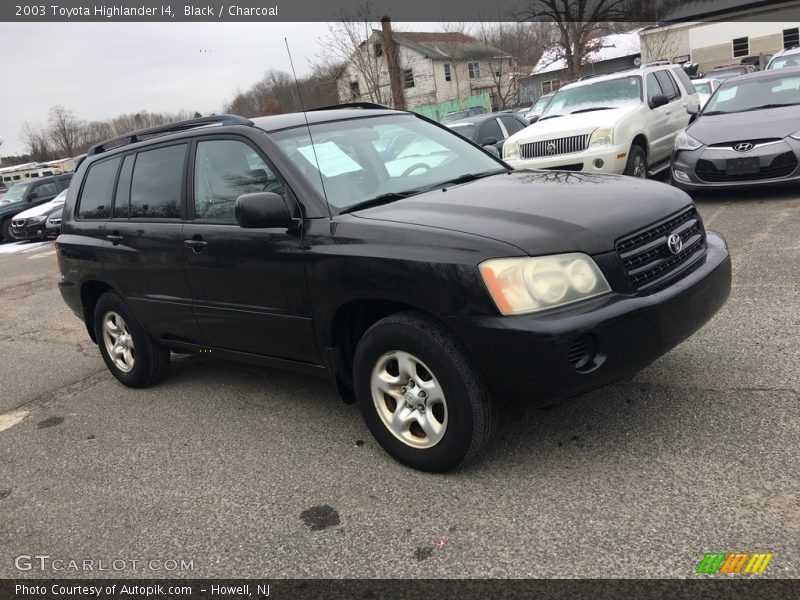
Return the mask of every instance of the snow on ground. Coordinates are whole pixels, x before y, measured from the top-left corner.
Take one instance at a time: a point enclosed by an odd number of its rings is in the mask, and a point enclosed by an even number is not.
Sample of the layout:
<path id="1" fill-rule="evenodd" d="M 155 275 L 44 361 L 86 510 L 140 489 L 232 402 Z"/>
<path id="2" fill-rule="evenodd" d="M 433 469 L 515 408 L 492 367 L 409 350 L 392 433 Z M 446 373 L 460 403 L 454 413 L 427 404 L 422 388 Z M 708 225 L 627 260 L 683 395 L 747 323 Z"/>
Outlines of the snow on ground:
<path id="1" fill-rule="evenodd" d="M 32 252 L 52 246 L 52 241 L 37 242 L 19 241 L 21 242 L 4 243 L 0 243 L 0 255 Z"/>

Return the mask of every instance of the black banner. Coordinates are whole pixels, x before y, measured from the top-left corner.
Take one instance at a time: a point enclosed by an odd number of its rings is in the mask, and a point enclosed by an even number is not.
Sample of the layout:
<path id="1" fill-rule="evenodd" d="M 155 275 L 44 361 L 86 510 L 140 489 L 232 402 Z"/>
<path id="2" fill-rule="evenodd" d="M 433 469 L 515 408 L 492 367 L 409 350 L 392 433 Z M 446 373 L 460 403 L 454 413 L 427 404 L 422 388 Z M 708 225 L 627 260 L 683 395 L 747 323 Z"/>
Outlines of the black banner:
<path id="1" fill-rule="evenodd" d="M 739 577 L 678 580 L 544 580 L 321 580 L 252 579 L 242 580 L 159 580 L 108 579 L 86 580 L 0 580 L 0 599 L 5 600 L 127 600 L 136 599 L 161 600 L 274 600 L 431 600 L 439 598 L 451 600 L 483 600 L 496 599 L 523 600 L 568 598 L 572 600 L 616 600 L 624 598 L 651 599 L 708 599 L 719 600 L 800 598 L 800 580 L 769 580 Z"/>
<path id="2" fill-rule="evenodd" d="M 444 22 L 553 21 L 612 21 L 619 22 L 700 21 L 733 18 L 749 21 L 798 21 L 800 2 L 788 0 L 672 0 L 665 2 L 646 2 L 638 0 L 428 0 L 311 0 L 240 0 L 232 2 L 193 0 L 32 0 L 16 0 L 0 4 L 0 21 L 15 22 L 236 22 L 328 22 L 343 19 L 361 21 L 366 6 L 373 17 L 389 16 L 396 21 L 415 22 Z"/>

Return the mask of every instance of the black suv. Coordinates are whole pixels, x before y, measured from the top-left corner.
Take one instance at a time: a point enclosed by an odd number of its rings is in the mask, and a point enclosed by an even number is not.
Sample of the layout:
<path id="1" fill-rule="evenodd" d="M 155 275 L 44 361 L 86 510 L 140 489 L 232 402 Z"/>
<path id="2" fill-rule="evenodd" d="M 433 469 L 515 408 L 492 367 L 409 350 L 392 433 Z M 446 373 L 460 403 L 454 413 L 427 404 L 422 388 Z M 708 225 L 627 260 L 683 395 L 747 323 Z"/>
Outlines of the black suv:
<path id="1" fill-rule="evenodd" d="M 630 376 L 696 331 L 724 304 L 730 289 L 731 265 L 724 237 L 706 230 L 689 196 L 673 187 L 643 179 L 554 171 L 516 171 L 471 142 L 420 115 L 367 106 L 256 118 L 217 116 L 134 133 L 91 149 L 68 192 L 57 249 L 63 299 L 85 323 L 111 372 L 123 384 L 136 387 L 151 384 L 165 372 L 172 350 L 191 353 L 212 350 L 214 354 L 331 377 L 345 401 L 356 401 L 373 435 L 392 456 L 409 466 L 434 471 L 448 470 L 475 456 L 491 436 L 498 404 L 544 406 Z M 408 135 L 400 152 L 384 152 L 398 137 Z"/>
<path id="2" fill-rule="evenodd" d="M 69 187 L 73 172 L 58 175 L 32 179 L 14 184 L 4 196 L 0 197 L 0 241 L 11 241 L 15 239 L 11 232 L 12 222 L 12 217 L 28 209 L 52 200 L 62 191 Z"/>

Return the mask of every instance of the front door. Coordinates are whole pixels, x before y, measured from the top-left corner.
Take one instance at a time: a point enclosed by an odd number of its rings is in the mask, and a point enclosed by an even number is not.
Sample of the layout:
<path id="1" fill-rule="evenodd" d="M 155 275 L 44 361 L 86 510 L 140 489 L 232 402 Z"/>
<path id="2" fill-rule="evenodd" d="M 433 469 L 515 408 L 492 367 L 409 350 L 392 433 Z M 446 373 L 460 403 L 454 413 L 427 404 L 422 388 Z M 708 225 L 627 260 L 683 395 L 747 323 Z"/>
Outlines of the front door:
<path id="1" fill-rule="evenodd" d="M 208 346 L 274 357 L 316 363 L 320 361 L 308 306 L 302 250 L 302 234 L 284 229 L 245 229 L 238 226 L 235 217 L 235 198 L 246 193 L 268 191 L 286 195 L 291 193 L 272 165 L 252 141 L 243 137 L 227 135 L 197 138 L 192 157 L 190 209 L 192 218 L 183 226 L 184 253 L 187 275 L 194 301 L 194 311 Z"/>

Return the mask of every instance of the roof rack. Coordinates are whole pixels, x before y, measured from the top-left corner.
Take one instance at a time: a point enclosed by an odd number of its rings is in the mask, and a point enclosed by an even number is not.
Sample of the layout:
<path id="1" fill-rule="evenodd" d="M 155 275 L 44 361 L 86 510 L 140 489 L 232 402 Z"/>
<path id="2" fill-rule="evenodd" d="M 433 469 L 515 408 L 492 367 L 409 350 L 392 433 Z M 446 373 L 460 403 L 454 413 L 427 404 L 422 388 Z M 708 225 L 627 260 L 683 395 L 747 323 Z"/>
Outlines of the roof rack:
<path id="1" fill-rule="evenodd" d="M 355 108 L 366 109 L 375 109 L 394 110 L 390 107 L 382 104 L 370 102 L 349 102 L 351 103 L 346 103 L 322 107 L 310 109 L 306 110 L 309 112 L 326 110 L 347 109 Z"/>
<path id="2" fill-rule="evenodd" d="M 657 61 L 646 62 L 648 63 L 643 63 L 640 68 L 644 68 L 648 67 L 666 65 L 672 65 L 673 63 L 672 61 L 668 60 L 655 60 Z"/>
<path id="3" fill-rule="evenodd" d="M 139 138 L 178 132 L 212 124 L 253 126 L 253 122 L 248 119 L 236 115 L 222 114 L 196 118 L 135 131 L 100 143 L 93 146 L 87 151 L 87 156 L 95 155 L 111 149 L 139 142 Z M 106 147 L 115 144 L 110 148 Z"/>

